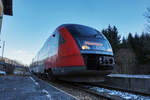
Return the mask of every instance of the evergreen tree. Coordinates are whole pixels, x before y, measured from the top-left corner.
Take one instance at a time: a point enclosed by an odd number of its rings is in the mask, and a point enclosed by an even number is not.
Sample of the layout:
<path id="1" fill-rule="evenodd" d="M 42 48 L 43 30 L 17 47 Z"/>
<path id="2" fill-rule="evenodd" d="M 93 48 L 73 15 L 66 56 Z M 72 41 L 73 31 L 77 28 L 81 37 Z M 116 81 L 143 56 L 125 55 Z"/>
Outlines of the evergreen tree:
<path id="1" fill-rule="evenodd" d="M 127 39 L 126 41 L 125 37 L 123 37 L 121 45 L 121 48 L 127 48 Z"/>
<path id="2" fill-rule="evenodd" d="M 132 33 L 129 33 L 127 41 L 128 48 L 131 49 L 132 49 L 134 45 L 133 40 L 133 38 Z"/>
<path id="3" fill-rule="evenodd" d="M 131 33 L 129 33 L 128 38 L 127 44 L 129 49 L 130 49 L 136 54 L 136 58 L 140 64 L 143 64 L 147 62 L 146 54 L 148 53 L 149 49 L 146 48 L 150 46 L 150 44 L 149 46 L 150 40 L 150 39 L 148 35 L 141 34 L 143 35 L 139 36 L 138 36 L 137 32 L 134 37 L 133 37 Z"/>
<path id="4" fill-rule="evenodd" d="M 116 27 L 115 26 L 111 27 L 110 24 L 107 29 L 103 29 L 102 32 L 106 37 L 110 43 L 112 47 L 114 52 L 116 52 L 118 49 L 120 45 L 120 34 L 119 36 L 118 31 Z"/>

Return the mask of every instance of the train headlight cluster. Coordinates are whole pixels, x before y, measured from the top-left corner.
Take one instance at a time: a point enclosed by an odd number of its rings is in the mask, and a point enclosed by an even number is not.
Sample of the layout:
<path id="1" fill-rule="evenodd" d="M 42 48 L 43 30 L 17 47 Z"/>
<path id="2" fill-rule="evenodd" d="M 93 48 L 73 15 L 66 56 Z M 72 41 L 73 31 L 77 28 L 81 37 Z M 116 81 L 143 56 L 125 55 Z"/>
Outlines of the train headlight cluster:
<path id="1" fill-rule="evenodd" d="M 86 45 L 82 45 L 82 50 L 89 50 L 90 48 L 90 47 Z"/>

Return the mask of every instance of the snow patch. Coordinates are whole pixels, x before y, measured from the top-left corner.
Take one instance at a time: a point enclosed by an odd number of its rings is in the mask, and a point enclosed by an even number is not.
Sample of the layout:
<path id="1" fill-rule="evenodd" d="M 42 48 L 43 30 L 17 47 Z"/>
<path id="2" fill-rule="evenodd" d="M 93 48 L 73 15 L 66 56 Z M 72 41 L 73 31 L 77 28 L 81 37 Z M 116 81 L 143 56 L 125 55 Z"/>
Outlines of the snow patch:
<path id="1" fill-rule="evenodd" d="M 91 89 L 97 91 L 97 92 L 101 92 L 102 94 L 102 92 L 106 93 L 110 95 L 113 95 L 118 96 L 124 99 L 129 100 L 129 99 L 132 100 L 132 99 L 135 100 L 150 100 L 150 97 L 146 96 L 137 95 L 125 92 L 118 91 L 114 90 L 111 90 L 103 88 L 96 87 L 92 87 Z"/>
<path id="2" fill-rule="evenodd" d="M 38 81 L 37 83 L 30 75 L 30 79 L 37 85 L 39 85 Z"/>
<path id="3" fill-rule="evenodd" d="M 47 97 L 51 100 L 51 95 L 49 94 L 47 90 L 43 89 L 42 92 L 45 93 Z"/>

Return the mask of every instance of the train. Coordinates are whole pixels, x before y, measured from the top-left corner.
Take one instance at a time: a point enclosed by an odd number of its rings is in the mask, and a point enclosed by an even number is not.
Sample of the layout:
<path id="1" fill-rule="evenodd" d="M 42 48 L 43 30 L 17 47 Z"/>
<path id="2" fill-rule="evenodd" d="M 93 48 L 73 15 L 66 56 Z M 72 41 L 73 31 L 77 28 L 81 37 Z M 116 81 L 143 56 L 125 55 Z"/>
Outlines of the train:
<path id="1" fill-rule="evenodd" d="M 114 56 L 112 48 L 109 42 L 105 36 L 102 33 L 95 29 L 85 25 L 75 24 L 63 24 L 56 28 L 54 32 L 50 35 L 40 50 L 35 57 L 34 57 L 30 66 L 30 71 L 36 74 L 42 75 L 46 75 L 49 79 L 56 79 L 54 78 L 66 79 L 72 81 L 81 81 L 100 80 L 104 79 L 105 76 L 111 73 L 114 67 L 115 62 L 114 61 Z"/>

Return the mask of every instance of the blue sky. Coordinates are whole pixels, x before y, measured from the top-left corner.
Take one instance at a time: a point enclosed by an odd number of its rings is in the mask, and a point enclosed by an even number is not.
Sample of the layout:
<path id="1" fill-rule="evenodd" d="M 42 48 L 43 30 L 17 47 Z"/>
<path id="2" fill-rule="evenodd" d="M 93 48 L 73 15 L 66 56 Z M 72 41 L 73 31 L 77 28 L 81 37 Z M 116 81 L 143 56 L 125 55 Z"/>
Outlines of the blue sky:
<path id="1" fill-rule="evenodd" d="M 120 35 L 125 36 L 130 32 L 134 34 L 136 32 L 139 34 L 143 31 L 145 30 L 146 18 L 142 15 L 146 12 L 146 8 L 150 6 L 150 0 L 13 0 L 13 4 L 14 15 L 12 16 L 4 16 L 3 18 L 2 35 L 0 36 L 2 41 L 6 40 L 6 45 L 5 52 L 4 56 L 13 59 L 15 59 L 23 63 L 30 64 L 31 60 L 36 54 L 50 34 L 54 31 L 56 27 L 62 24 L 67 23 L 74 23 L 86 25 L 93 27 L 99 30 L 102 30 L 103 28 L 107 28 L 108 25 L 115 25 L 118 29 Z M 0 51 L 1 53 L 1 48 Z"/>

